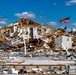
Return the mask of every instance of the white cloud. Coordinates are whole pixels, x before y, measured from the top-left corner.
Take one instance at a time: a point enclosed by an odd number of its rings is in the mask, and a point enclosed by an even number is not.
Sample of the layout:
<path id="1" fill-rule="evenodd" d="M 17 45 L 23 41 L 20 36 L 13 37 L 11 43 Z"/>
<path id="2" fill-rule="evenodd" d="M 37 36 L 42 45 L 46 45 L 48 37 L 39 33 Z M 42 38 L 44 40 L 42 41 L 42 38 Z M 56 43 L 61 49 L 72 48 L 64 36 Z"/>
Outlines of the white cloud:
<path id="1" fill-rule="evenodd" d="M 72 5 L 68 2 L 64 3 L 67 5 L 65 6 L 69 6 Z"/>
<path id="2" fill-rule="evenodd" d="M 59 27 L 62 28 L 62 29 L 66 27 L 64 26 Z"/>
<path id="3" fill-rule="evenodd" d="M 76 26 L 76 23 L 71 24 L 74 26 Z"/>
<path id="4" fill-rule="evenodd" d="M 52 21 L 47 23 L 43 23 L 41 24 L 53 30 L 57 29 L 56 28 L 57 23 Z"/>
<path id="5" fill-rule="evenodd" d="M 36 17 L 34 13 L 30 12 L 21 12 L 23 13 L 19 13 L 13 14 L 16 16 L 20 18 L 35 18 Z"/>
<path id="6" fill-rule="evenodd" d="M 56 26 L 57 24 L 58 23 L 51 21 L 53 22 L 49 22 L 48 25 Z"/>
<path id="7" fill-rule="evenodd" d="M 67 5 L 65 6 L 69 6 L 75 4 L 76 4 L 76 0 L 71 0 L 65 3 Z"/>
<path id="8" fill-rule="evenodd" d="M 0 17 L 0 24 L 6 24 L 7 19 L 5 19 L 2 17 Z"/>
<path id="9" fill-rule="evenodd" d="M 46 20 L 50 19 L 46 16 L 40 16 L 40 18 L 39 16 L 40 20 Z"/>
<path id="10" fill-rule="evenodd" d="M 0 21 L 0 24 L 6 24 L 6 21 Z"/>
<path id="11" fill-rule="evenodd" d="M 66 31 L 71 31 L 71 29 L 69 28 L 67 28 Z"/>
<path id="12" fill-rule="evenodd" d="M 44 14 L 43 15 L 46 13 L 42 10 L 40 10 L 40 14 Z"/>

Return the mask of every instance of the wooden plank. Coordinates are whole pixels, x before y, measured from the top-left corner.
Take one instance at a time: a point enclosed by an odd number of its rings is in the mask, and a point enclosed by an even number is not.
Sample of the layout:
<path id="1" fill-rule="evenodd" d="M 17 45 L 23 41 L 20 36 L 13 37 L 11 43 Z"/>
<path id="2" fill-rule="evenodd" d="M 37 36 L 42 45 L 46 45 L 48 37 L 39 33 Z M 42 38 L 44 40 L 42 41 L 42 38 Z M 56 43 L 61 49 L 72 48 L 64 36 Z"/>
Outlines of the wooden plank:
<path id="1" fill-rule="evenodd" d="M 43 64 L 39 65 L 41 64 L 29 64 L 31 65 L 25 64 L 0 64 L 0 66 L 66 66 L 64 65 L 59 65 L 61 64 L 55 65 L 51 65 L 47 64 L 49 65 Z"/>
<path id="2" fill-rule="evenodd" d="M 26 74 L 29 75 L 76 75 L 76 74 Z"/>

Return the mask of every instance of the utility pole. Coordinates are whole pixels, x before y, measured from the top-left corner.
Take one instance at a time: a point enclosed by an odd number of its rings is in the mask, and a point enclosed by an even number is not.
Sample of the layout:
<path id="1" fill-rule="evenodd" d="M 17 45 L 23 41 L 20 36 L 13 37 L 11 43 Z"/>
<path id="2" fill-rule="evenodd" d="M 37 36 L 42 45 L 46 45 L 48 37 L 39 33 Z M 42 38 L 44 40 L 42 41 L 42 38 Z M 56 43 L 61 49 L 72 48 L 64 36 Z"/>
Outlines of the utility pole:
<path id="1" fill-rule="evenodd" d="M 68 48 L 65 48 L 65 47 L 62 42 L 61 44 L 66 51 L 67 55 L 70 55 L 69 51 L 68 53 Z"/>
<path id="2" fill-rule="evenodd" d="M 26 41 L 23 35 L 23 39 L 24 47 L 24 54 L 28 53 L 27 52 L 26 45 Z"/>

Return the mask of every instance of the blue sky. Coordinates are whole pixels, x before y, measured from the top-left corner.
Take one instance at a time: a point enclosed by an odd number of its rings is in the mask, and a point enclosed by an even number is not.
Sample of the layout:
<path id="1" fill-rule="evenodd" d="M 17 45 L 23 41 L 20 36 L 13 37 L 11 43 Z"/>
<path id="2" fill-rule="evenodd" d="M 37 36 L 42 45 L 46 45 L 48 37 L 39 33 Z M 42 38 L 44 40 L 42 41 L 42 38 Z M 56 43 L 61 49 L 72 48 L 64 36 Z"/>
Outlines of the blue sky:
<path id="1" fill-rule="evenodd" d="M 61 27 L 66 26 L 69 28 L 67 29 L 71 28 L 76 27 L 76 0 L 0 0 L 0 26 L 5 26 L 17 20 L 18 20 L 23 17 L 28 17 L 26 18 L 31 19 L 41 24 L 44 23 L 48 23 L 53 25 L 57 27 Z M 60 24 L 59 20 L 61 20 L 59 19 L 63 17 L 66 18 L 66 17 L 70 17 L 70 23 L 64 24 Z"/>

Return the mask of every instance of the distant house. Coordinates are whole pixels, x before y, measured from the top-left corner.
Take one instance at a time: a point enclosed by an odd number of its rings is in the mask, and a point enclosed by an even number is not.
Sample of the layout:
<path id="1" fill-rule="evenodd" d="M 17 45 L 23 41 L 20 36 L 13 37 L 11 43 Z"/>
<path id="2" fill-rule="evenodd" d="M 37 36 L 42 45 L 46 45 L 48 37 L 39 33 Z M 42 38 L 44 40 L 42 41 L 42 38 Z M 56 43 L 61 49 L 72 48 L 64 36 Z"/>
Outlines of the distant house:
<path id="1" fill-rule="evenodd" d="M 76 34 L 76 28 L 73 28 L 72 31 L 72 33 Z"/>
<path id="2" fill-rule="evenodd" d="M 55 38 L 55 44 L 56 44 L 56 48 L 59 48 L 59 47 L 64 49 L 66 48 L 66 49 L 72 48 L 72 38 L 67 36 L 59 36 L 59 37 Z M 63 47 L 63 45 L 65 46 Z M 64 44 L 62 45 L 62 44 Z M 66 47 L 64 48 L 64 47 Z"/>

